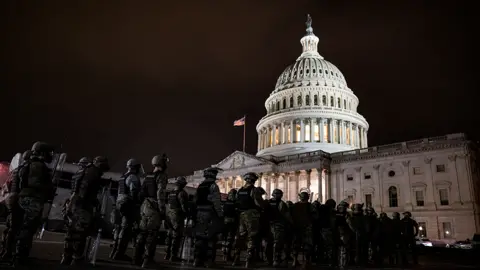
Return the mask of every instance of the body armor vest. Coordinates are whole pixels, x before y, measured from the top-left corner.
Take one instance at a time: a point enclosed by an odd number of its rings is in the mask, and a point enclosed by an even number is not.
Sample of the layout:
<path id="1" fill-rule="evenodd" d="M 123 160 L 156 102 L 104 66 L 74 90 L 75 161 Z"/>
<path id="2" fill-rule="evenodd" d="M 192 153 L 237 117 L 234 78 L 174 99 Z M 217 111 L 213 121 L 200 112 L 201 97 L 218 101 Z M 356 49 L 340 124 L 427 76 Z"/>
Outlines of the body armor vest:
<path id="1" fill-rule="evenodd" d="M 274 199 L 270 199 L 269 202 L 270 207 L 269 212 L 271 222 L 272 221 L 280 221 L 282 218 L 282 216 L 279 210 L 279 205 L 281 201 L 278 201 Z"/>
<path id="2" fill-rule="evenodd" d="M 255 186 L 251 185 L 249 186 L 240 188 L 238 192 L 237 193 L 237 202 L 238 208 L 240 211 L 244 211 L 257 208 L 253 198 L 252 199 L 251 193 L 254 187 Z"/>
<path id="3" fill-rule="evenodd" d="M 49 184 L 50 180 L 49 170 L 45 163 L 41 161 L 35 160 L 37 161 L 26 162 L 19 170 L 19 178 L 20 184 L 19 186 L 20 190 L 24 190 L 32 192 L 42 192 L 44 189 L 46 184 Z"/>
<path id="4" fill-rule="evenodd" d="M 212 202 L 208 200 L 208 196 L 210 193 L 210 187 L 215 183 L 212 181 L 205 181 L 201 183 L 197 188 L 195 203 L 197 206 L 208 205 L 213 205 L 213 203 Z"/>
<path id="5" fill-rule="evenodd" d="M 101 178 L 102 172 L 96 167 L 90 164 L 90 166 L 83 168 L 78 172 L 76 173 L 74 177 L 77 181 L 76 182 L 76 188 L 75 193 L 76 191 L 81 199 L 82 197 L 84 206 L 93 204 L 97 202 L 97 196 L 101 188 Z"/>
<path id="6" fill-rule="evenodd" d="M 130 189 L 126 184 L 126 180 L 130 174 L 128 173 L 123 176 L 122 177 L 119 181 L 118 186 L 118 195 L 130 195 Z"/>
<path id="7" fill-rule="evenodd" d="M 223 206 L 224 216 L 227 217 L 233 218 L 236 217 L 236 205 L 234 201 L 229 201 L 227 200 L 224 204 Z"/>
<path id="8" fill-rule="evenodd" d="M 292 216 L 296 224 L 297 224 L 302 227 L 307 225 L 312 224 L 311 209 L 312 205 L 310 203 L 306 202 L 296 202 L 293 208 L 292 215 Z"/>
<path id="9" fill-rule="evenodd" d="M 152 198 L 156 199 L 157 195 L 157 186 L 155 176 L 154 174 L 148 174 L 145 178 L 142 185 L 142 194 L 143 198 Z"/>
<path id="10" fill-rule="evenodd" d="M 173 190 L 168 196 L 167 202 L 171 210 L 181 210 L 182 208 L 178 199 L 178 194 L 179 194 L 181 190 Z"/>

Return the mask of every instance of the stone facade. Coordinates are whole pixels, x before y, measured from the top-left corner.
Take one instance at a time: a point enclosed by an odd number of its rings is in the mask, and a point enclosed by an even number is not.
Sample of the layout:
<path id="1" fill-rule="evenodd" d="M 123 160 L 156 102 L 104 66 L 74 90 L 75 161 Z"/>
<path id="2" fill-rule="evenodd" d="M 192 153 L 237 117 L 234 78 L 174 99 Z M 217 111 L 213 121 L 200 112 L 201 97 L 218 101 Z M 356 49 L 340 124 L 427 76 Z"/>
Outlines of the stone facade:
<path id="1" fill-rule="evenodd" d="M 373 206 L 377 212 L 384 212 L 390 215 L 394 212 L 410 211 L 422 228 L 422 234 L 431 239 L 441 239 L 447 241 L 470 239 L 475 232 L 480 232 L 480 217 L 478 212 L 480 205 L 480 185 L 477 167 L 477 156 L 478 150 L 474 144 L 467 140 L 463 134 L 452 134 L 443 136 L 330 154 L 321 151 L 317 151 L 281 157 L 259 157 L 238 151 L 233 153 L 220 162 L 212 165 L 223 169 L 217 182 L 222 193 L 226 193 L 233 188 L 240 188 L 243 184 L 242 175 L 248 172 L 255 172 L 261 176 L 257 184 L 267 191 L 266 199 L 270 196 L 273 189 L 278 188 L 283 191 L 285 200 L 297 201 L 299 190 L 308 188 L 313 196 L 312 199 L 324 203 L 327 199 L 332 198 L 337 201 L 346 200 L 352 203 L 363 203 Z M 203 180 L 202 169 L 188 177 L 189 186 L 195 187 Z"/>

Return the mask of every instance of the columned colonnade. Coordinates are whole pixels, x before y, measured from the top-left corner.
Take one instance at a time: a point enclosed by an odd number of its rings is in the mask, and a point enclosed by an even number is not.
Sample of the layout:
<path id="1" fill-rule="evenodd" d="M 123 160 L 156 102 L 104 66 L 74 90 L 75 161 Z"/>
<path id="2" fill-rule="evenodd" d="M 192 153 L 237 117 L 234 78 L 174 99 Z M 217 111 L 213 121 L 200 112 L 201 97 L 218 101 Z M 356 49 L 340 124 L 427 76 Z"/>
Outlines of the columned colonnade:
<path id="1" fill-rule="evenodd" d="M 366 128 L 358 124 L 346 121 L 329 118 L 296 118 L 288 121 L 284 121 L 268 125 L 260 129 L 258 136 L 258 151 L 272 146 L 285 144 L 296 143 L 314 142 L 325 143 L 334 143 L 348 145 L 358 148 L 364 148 L 368 147 L 367 138 L 367 132 Z"/>
<path id="2" fill-rule="evenodd" d="M 330 176 L 327 170 L 319 168 L 319 169 L 302 170 L 283 173 L 259 173 L 260 178 L 256 181 L 256 186 L 261 187 L 267 192 L 265 198 L 270 198 L 273 190 L 277 188 L 282 190 L 284 194 L 283 198 L 285 201 L 289 200 L 293 202 L 297 202 L 299 191 L 303 188 L 308 188 L 313 195 L 313 200 L 320 200 L 323 204 L 327 199 L 331 198 Z M 222 193 L 227 193 L 233 188 L 237 189 L 243 186 L 244 182 L 241 176 L 230 176 L 218 180 L 217 183 Z"/>

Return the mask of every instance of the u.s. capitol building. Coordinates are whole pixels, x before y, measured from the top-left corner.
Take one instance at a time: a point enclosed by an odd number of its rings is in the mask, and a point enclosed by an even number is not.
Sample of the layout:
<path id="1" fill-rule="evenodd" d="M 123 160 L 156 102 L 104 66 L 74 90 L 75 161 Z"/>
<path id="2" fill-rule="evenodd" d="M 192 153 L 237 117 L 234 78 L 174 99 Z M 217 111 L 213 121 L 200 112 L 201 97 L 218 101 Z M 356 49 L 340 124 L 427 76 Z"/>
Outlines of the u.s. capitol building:
<path id="1" fill-rule="evenodd" d="M 226 193 L 233 188 L 238 188 L 243 185 L 242 174 L 252 171 L 261 175 L 257 185 L 263 187 L 269 196 L 275 187 L 283 190 L 285 200 L 297 201 L 298 193 L 301 188 L 308 188 L 315 199 L 323 203 L 331 197 L 338 202 L 345 199 L 352 203 L 362 203 L 373 206 L 376 211 L 388 213 L 410 211 L 421 227 L 421 236 L 449 241 L 454 239 L 463 240 L 470 238 L 480 230 L 479 205 L 480 189 L 477 165 L 477 147 L 462 134 L 454 134 L 372 147 L 368 146 L 368 134 L 369 124 L 357 110 L 360 101 L 347 84 L 344 76 L 338 68 L 320 55 L 317 50 L 318 38 L 314 35 L 310 23 L 307 23 L 307 31 L 301 42 L 303 50 L 296 62 L 286 68 L 279 78 L 273 91 L 265 102 L 267 113 L 259 122 L 256 128 L 258 135 L 258 151 L 256 155 L 236 151 L 218 163 L 211 165 L 224 169 L 217 182 L 222 192 Z M 203 180 L 202 169 L 187 177 L 190 186 L 196 186 Z"/>

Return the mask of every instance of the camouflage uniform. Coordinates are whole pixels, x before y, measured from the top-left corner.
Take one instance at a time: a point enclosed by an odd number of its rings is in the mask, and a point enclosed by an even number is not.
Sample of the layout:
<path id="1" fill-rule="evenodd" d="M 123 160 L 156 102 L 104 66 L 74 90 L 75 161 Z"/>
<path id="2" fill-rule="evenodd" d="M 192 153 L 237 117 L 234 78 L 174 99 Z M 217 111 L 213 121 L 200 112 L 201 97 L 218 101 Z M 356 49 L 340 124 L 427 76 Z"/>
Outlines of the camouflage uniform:
<path id="1" fill-rule="evenodd" d="M 125 253 L 129 243 L 133 236 L 133 225 L 138 221 L 139 207 L 139 202 L 138 197 L 140 189 L 140 180 L 139 178 L 141 166 L 135 159 L 130 159 L 127 163 L 127 172 L 119 182 L 118 190 L 118 194 L 116 206 L 120 213 L 122 218 L 121 227 L 113 247 L 111 256 L 116 260 L 131 260 Z"/>
<path id="2" fill-rule="evenodd" d="M 64 248 L 61 264 L 67 265 L 79 263 L 83 257 L 85 250 L 86 240 L 91 230 L 94 220 L 94 210 L 98 205 L 98 195 L 101 189 L 109 183 L 101 178 L 103 173 L 109 170 L 108 162 L 106 158 L 102 157 L 96 157 L 93 163 L 81 168 L 73 177 L 75 183 L 73 192 L 71 196 L 70 201 L 66 210 L 69 221 L 67 231 L 65 235 Z"/>
<path id="3" fill-rule="evenodd" d="M 378 256 L 380 265 L 382 264 L 385 256 L 388 256 L 390 265 L 393 265 L 394 261 L 393 252 L 393 248 L 394 240 L 393 233 L 394 235 L 392 221 L 387 215 L 388 214 L 381 212 L 379 220 L 379 235 L 380 237 L 378 242 L 379 246 L 379 252 Z"/>
<path id="4" fill-rule="evenodd" d="M 197 188 L 195 196 L 195 214 L 193 219 L 195 240 L 195 256 L 194 267 L 203 266 L 210 258 L 210 262 L 216 259 L 212 256 L 213 250 L 217 248 L 213 245 L 218 234 L 223 228 L 223 210 L 221 204 L 220 190 L 216 183 L 215 183 L 217 175 L 220 169 L 216 168 L 208 168 L 203 171 L 205 179 Z"/>
<path id="5" fill-rule="evenodd" d="M 257 174 L 251 173 L 246 173 L 243 177 L 246 184 L 238 190 L 236 200 L 237 204 L 237 208 L 240 212 L 239 217 L 239 227 L 235 243 L 235 256 L 233 265 L 237 264 L 240 258 L 241 250 L 245 244 L 246 239 L 247 255 L 245 267 L 248 268 L 252 264 L 256 249 L 257 249 L 260 225 L 260 209 L 265 208 L 266 204 L 261 196 L 266 193 L 262 188 L 258 188 L 253 185 L 258 178 Z"/>
<path id="6" fill-rule="evenodd" d="M 15 248 L 15 237 L 21 224 L 23 211 L 19 207 L 18 203 L 15 200 L 12 205 L 7 197 L 6 202 L 7 214 L 6 223 L 6 227 L 2 234 L 1 246 L 2 248 L 0 252 L 0 259 L 5 260 L 10 259 Z M 22 158 L 22 166 L 30 159 L 32 152 L 31 150 L 28 150 L 23 153 Z M 10 177 L 5 185 L 6 189 L 6 194 L 10 193 L 12 188 L 12 180 Z M 19 167 L 14 170 L 18 171 Z"/>
<path id="7" fill-rule="evenodd" d="M 288 233 L 285 236 L 285 259 L 287 262 L 293 260 L 292 253 L 293 242 L 294 238 L 293 233 Z M 291 216 L 292 216 L 293 206 L 294 205 L 292 201 L 287 201 L 286 204 L 287 204 L 290 215 Z M 293 229 L 293 222 L 292 224 L 288 224 L 288 226 L 286 229 L 286 231 L 290 231 L 291 232 Z"/>
<path id="8" fill-rule="evenodd" d="M 400 260 L 402 249 L 402 241 L 403 225 L 398 212 L 394 212 L 392 215 L 392 233 L 391 237 L 392 253 L 392 258 L 389 258 L 391 263 L 396 265 L 400 265 Z"/>
<path id="9" fill-rule="evenodd" d="M 12 188 L 10 196 L 13 202 L 18 198 L 18 204 L 22 212 L 22 221 L 18 224 L 22 224 L 17 235 L 16 242 L 16 247 L 14 265 L 22 264 L 29 254 L 34 235 L 40 225 L 45 201 L 53 200 L 54 194 L 54 186 L 52 182 L 51 170 L 47 167 L 46 163 L 52 162 L 52 155 L 53 149 L 45 143 L 41 142 L 36 142 L 32 148 L 32 155 L 29 161 L 20 167 L 18 171 L 13 171 L 12 178 Z"/>
<path id="10" fill-rule="evenodd" d="M 338 262 L 337 264 L 340 269 L 343 269 L 347 267 L 349 263 L 350 254 L 351 240 L 352 232 L 347 222 L 347 215 L 348 203 L 342 201 L 337 207 L 337 211 L 335 219 L 334 234 L 334 238 L 336 245 L 338 251 L 333 254 L 338 254 Z"/>
<path id="11" fill-rule="evenodd" d="M 168 205 L 166 215 L 169 229 L 168 234 L 168 239 L 166 253 L 168 257 L 169 255 L 171 261 L 181 261 L 178 255 L 180 248 L 182 244 L 182 238 L 184 233 L 185 221 L 188 211 L 188 194 L 183 190 L 187 183 L 185 177 L 178 177 L 176 180 L 176 188 L 171 192 L 167 198 Z"/>
<path id="12" fill-rule="evenodd" d="M 295 246 L 293 266 L 298 266 L 298 255 L 301 250 L 303 245 L 306 261 L 304 262 L 303 267 L 307 267 L 311 264 L 313 243 L 313 235 L 312 228 L 313 222 L 317 217 L 317 213 L 312 205 L 309 201 L 309 196 L 308 192 L 303 192 L 299 194 L 300 201 L 294 204 L 292 214 L 294 229 L 295 238 L 294 243 Z"/>
<path id="13" fill-rule="evenodd" d="M 293 223 L 290 214 L 290 212 L 286 203 L 282 201 L 283 193 L 280 189 L 275 189 L 272 193 L 273 198 L 268 201 L 270 206 L 267 211 L 270 213 L 269 217 L 270 225 L 270 229 L 272 237 L 273 243 L 273 266 L 277 268 L 282 260 L 282 255 L 285 243 L 285 230 L 288 225 Z"/>
<path id="14" fill-rule="evenodd" d="M 334 227 L 335 216 L 335 212 L 336 202 L 332 199 L 328 199 L 325 204 L 321 206 L 321 216 L 319 217 L 321 224 L 321 233 L 322 237 L 323 249 L 325 251 L 324 256 L 325 261 L 329 266 L 333 266 L 336 262 L 337 249 L 335 246 L 334 232 L 335 226 Z"/>
<path id="15" fill-rule="evenodd" d="M 235 203 L 237 191 L 236 189 L 231 189 L 228 194 L 226 202 L 225 201 L 223 205 L 224 217 L 224 225 L 225 225 L 222 237 L 223 243 L 223 253 L 225 261 L 230 261 L 234 258 L 231 257 L 232 248 L 238 227 L 238 215 L 236 207 L 236 201 Z"/>
<path id="16" fill-rule="evenodd" d="M 368 258 L 368 240 L 366 230 L 366 220 L 363 211 L 363 204 L 354 204 L 353 209 L 351 214 L 347 220 L 349 226 L 353 232 L 354 248 L 354 258 L 356 266 L 366 266 Z"/>

